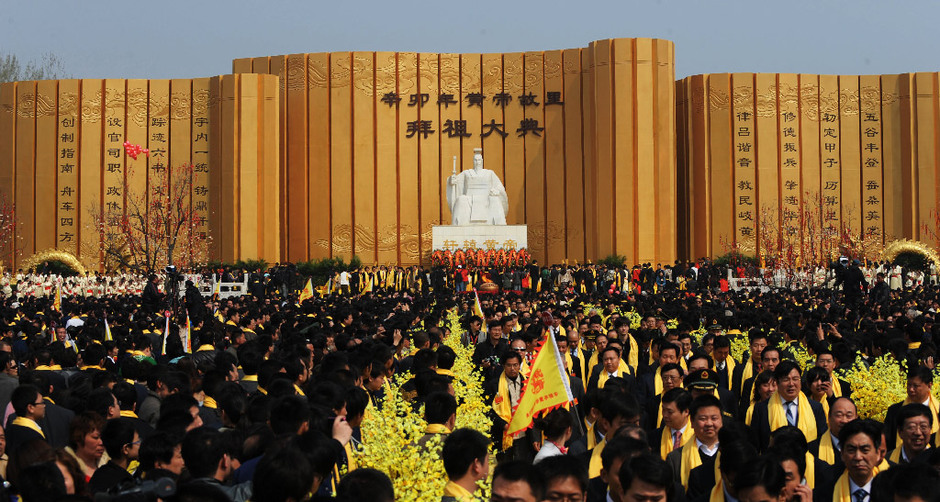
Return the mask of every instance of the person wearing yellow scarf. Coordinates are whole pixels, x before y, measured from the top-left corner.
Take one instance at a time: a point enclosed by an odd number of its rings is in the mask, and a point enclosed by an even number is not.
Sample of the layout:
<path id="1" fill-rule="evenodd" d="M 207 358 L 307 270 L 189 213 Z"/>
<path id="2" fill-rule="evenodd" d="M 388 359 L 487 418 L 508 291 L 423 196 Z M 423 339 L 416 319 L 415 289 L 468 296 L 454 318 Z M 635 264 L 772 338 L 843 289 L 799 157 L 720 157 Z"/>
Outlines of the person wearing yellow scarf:
<path id="1" fill-rule="evenodd" d="M 695 436 L 688 440 L 681 449 L 673 451 L 667 455 L 667 461 L 673 468 L 673 472 L 678 472 L 681 484 L 688 490 L 690 472 L 696 467 L 702 465 L 704 461 L 713 461 L 718 449 L 718 431 L 722 428 L 723 420 L 720 401 L 713 396 L 706 395 L 695 399 L 690 407 L 691 426 Z"/>
<path id="2" fill-rule="evenodd" d="M 902 440 L 895 449 L 888 454 L 889 460 L 895 464 L 902 464 L 912 463 L 916 457 L 920 455 L 930 447 L 932 415 L 930 410 L 927 406 L 917 403 L 912 403 L 902 407 L 898 415 L 897 424 L 897 432 Z"/>
<path id="3" fill-rule="evenodd" d="M 843 426 L 848 423 L 857 418 L 857 409 L 853 401 L 847 398 L 838 398 L 831 404 L 828 416 L 828 431 L 821 435 L 818 444 L 818 449 L 816 453 L 816 457 L 830 465 L 835 465 L 841 462 L 841 452 L 838 437 Z"/>
<path id="4" fill-rule="evenodd" d="M 481 500 L 476 494 L 478 488 L 477 482 L 487 478 L 490 472 L 489 465 L 489 440 L 481 433 L 475 430 L 467 428 L 462 428 L 454 431 L 446 437 L 440 454 L 449 480 L 443 490 L 441 502 L 467 502 Z M 473 460 L 467 462 L 468 458 Z"/>
<path id="5" fill-rule="evenodd" d="M 774 430 L 787 425 L 796 426 L 803 431 L 808 443 L 816 440 L 827 428 L 825 417 L 820 404 L 807 398 L 801 391 L 802 380 L 799 366 L 795 362 L 787 360 L 780 363 L 774 371 L 774 377 L 777 383 L 777 389 L 768 400 L 755 404 L 751 426 L 755 430 L 759 447 L 764 448 L 770 443 L 770 435 Z"/>
<path id="6" fill-rule="evenodd" d="M 762 350 L 768 346 L 768 337 L 760 331 L 756 331 L 749 335 L 749 348 L 750 360 L 747 365 L 743 362 L 735 367 L 731 384 L 733 392 L 740 398 L 744 392 L 743 383 L 755 375 L 759 372 Z"/>
<path id="7" fill-rule="evenodd" d="M 661 457 L 665 460 L 669 453 L 680 448 L 694 436 L 689 417 L 689 407 L 692 401 L 690 393 L 683 389 L 672 389 L 665 392 L 662 397 L 660 408 L 663 420 L 663 424 L 652 437 L 661 439 L 659 451 Z"/>
<path id="8" fill-rule="evenodd" d="M 728 390 L 731 390 L 731 384 L 736 366 L 734 358 L 730 356 L 730 340 L 725 336 L 716 336 L 711 356 L 714 361 L 714 369 L 719 375 L 719 385 Z"/>
<path id="9" fill-rule="evenodd" d="M 588 389 L 602 389 L 609 378 L 614 377 L 624 378 L 630 375 L 629 368 L 621 358 L 619 348 L 615 346 L 611 346 L 600 351 L 601 356 L 602 365 L 596 367 L 589 381 Z"/>
<path id="10" fill-rule="evenodd" d="M 921 403 L 930 408 L 932 416 L 931 434 L 935 435 L 940 429 L 938 422 L 938 411 L 940 411 L 940 403 L 932 393 L 933 375 L 931 370 L 923 366 L 919 366 L 912 370 L 907 379 L 907 397 L 903 402 L 894 404 L 888 408 L 885 420 L 885 431 L 897 430 L 898 414 L 903 406 L 912 403 Z M 898 434 L 888 434 L 886 444 L 888 450 L 894 449 L 900 441 Z"/>
<path id="11" fill-rule="evenodd" d="M 883 456 L 880 448 L 882 429 L 876 422 L 866 419 L 852 421 L 845 425 L 841 431 L 840 438 L 843 444 L 842 457 L 846 465 L 844 472 L 836 481 L 831 491 L 833 502 L 845 502 L 870 501 L 872 479 L 880 472 Z"/>

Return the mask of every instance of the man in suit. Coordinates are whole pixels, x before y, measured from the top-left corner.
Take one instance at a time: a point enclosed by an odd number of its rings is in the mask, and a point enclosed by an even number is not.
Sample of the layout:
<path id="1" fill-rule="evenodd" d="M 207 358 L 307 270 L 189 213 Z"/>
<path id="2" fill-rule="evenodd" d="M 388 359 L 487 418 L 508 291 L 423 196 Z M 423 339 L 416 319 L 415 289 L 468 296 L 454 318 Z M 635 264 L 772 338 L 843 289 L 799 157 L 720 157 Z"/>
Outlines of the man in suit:
<path id="1" fill-rule="evenodd" d="M 760 358 L 761 361 L 760 372 L 767 371 L 773 372 L 781 360 L 781 352 L 777 347 L 769 346 L 763 349 Z M 741 414 L 745 414 L 751 403 L 751 397 L 753 393 L 753 388 L 757 375 L 757 373 L 743 382 L 741 386 L 742 392 L 738 404 L 738 409 L 741 410 Z"/>
<path id="2" fill-rule="evenodd" d="M 661 368 L 667 364 L 678 364 L 681 351 L 679 346 L 670 342 L 665 342 L 660 343 L 658 357 L 658 364 L 650 367 L 648 372 L 641 377 L 640 390 L 645 401 L 647 401 L 660 393 L 662 384 L 657 385 L 657 380 L 661 381 Z M 658 386 L 660 387 L 659 392 L 656 391 Z"/>
<path id="3" fill-rule="evenodd" d="M 922 403 L 930 408 L 933 416 L 932 427 L 932 433 L 938 432 L 937 408 L 940 407 L 931 392 L 933 384 L 933 371 L 923 365 L 911 369 L 907 377 L 907 398 L 903 401 L 892 405 L 887 409 L 884 425 L 884 429 L 886 440 L 886 451 L 893 450 L 896 446 L 897 434 L 896 436 L 898 414 L 904 405 L 912 403 Z"/>
<path id="4" fill-rule="evenodd" d="M 736 402 L 734 394 L 729 390 L 720 386 L 720 376 L 717 372 L 713 371 L 713 362 L 711 358 L 703 353 L 696 351 L 690 357 L 687 363 L 689 375 L 699 374 L 703 371 L 708 370 L 710 376 L 715 384 L 715 388 L 709 389 L 700 385 L 701 390 L 691 389 L 694 398 L 700 393 L 711 393 L 718 397 L 722 405 L 723 411 L 726 417 L 731 418 L 735 417 L 736 407 Z M 686 383 L 691 384 L 691 380 Z"/>
<path id="5" fill-rule="evenodd" d="M 620 348 L 616 345 L 609 345 L 598 355 L 601 363 L 593 369 L 588 385 L 588 391 L 595 389 L 602 389 L 607 380 L 612 377 L 618 377 L 624 379 L 628 388 L 635 389 L 636 387 L 634 377 L 622 369 L 620 352 Z"/>
<path id="6" fill-rule="evenodd" d="M 846 424 L 857 418 L 857 407 L 850 397 L 841 397 L 832 402 L 829 412 L 828 421 L 828 431 L 816 441 L 809 443 L 809 450 L 816 458 L 832 466 L 837 470 L 843 468 L 840 443 L 838 438 L 842 428 Z"/>
<path id="7" fill-rule="evenodd" d="M 74 417 L 74 412 L 55 403 L 51 397 L 53 387 L 43 372 L 33 371 L 24 376 L 23 382 L 35 386 L 40 392 L 45 403 L 44 415 L 38 422 L 46 437 L 47 442 L 54 448 L 63 448 L 67 446 L 69 441 L 69 428 L 71 421 Z"/>
<path id="8" fill-rule="evenodd" d="M 711 355 L 715 364 L 715 370 L 719 376 L 719 387 L 730 391 L 733 373 L 736 366 L 730 355 L 730 340 L 728 336 L 716 336 L 714 340 L 713 347 Z"/>
<path id="9" fill-rule="evenodd" d="M 717 397 L 705 395 L 694 399 L 689 409 L 694 437 L 688 440 L 683 447 L 673 451 L 667 455 L 666 461 L 673 469 L 675 480 L 688 489 L 689 475 L 692 469 L 704 464 L 707 473 L 713 468 L 719 446 L 718 431 L 722 428 L 723 420 L 721 405 Z M 684 455 L 687 449 L 692 449 L 691 458 L 688 454 Z"/>
<path id="10" fill-rule="evenodd" d="M 760 329 L 752 329 L 749 334 L 749 360 L 736 366 L 732 376 L 731 389 L 739 398 L 742 396 L 742 386 L 744 381 L 756 375 L 761 371 L 760 367 L 761 355 L 763 351 L 768 345 L 768 337 Z"/>
<path id="11" fill-rule="evenodd" d="M 660 427 L 665 416 L 661 406 L 664 406 L 663 397 L 668 392 L 673 389 L 682 387 L 683 379 L 683 375 L 682 368 L 677 364 L 667 364 L 662 367 L 660 373 L 663 384 L 663 391 L 646 402 L 646 431 L 650 432 Z"/>
<path id="12" fill-rule="evenodd" d="M 10 401 L 14 389 L 19 385 L 18 374 L 18 365 L 12 353 L 13 352 L 0 351 L 0 410 L 5 410 L 7 405 Z"/>
<path id="13" fill-rule="evenodd" d="M 897 433 L 901 439 L 901 444 L 887 454 L 889 462 L 900 465 L 912 463 L 924 456 L 924 452 L 930 447 L 931 430 L 933 423 L 932 411 L 926 406 L 919 403 L 911 403 L 903 406 L 897 416 Z"/>
<path id="14" fill-rule="evenodd" d="M 837 366 L 836 360 L 833 352 L 826 346 L 822 344 L 814 350 L 816 356 L 815 366 L 825 369 L 829 374 L 833 383 L 829 391 L 829 397 L 839 397 L 843 396 L 847 397 L 851 397 L 851 387 L 849 383 L 841 379 L 834 372 Z"/>
<path id="15" fill-rule="evenodd" d="M 774 378 L 777 383 L 777 391 L 767 400 L 759 402 L 755 406 L 751 426 L 756 445 L 762 450 L 767 448 L 770 442 L 770 435 L 775 429 L 788 424 L 799 428 L 804 431 L 808 443 L 816 440 L 828 430 L 824 412 L 821 405 L 816 401 L 808 399 L 802 392 L 802 381 L 800 368 L 795 362 L 787 360 L 780 363 L 774 371 Z M 811 425 L 815 425 L 815 433 L 811 434 L 806 428 Z M 779 414 L 778 420 L 771 424 L 771 419 Z M 771 405 L 777 409 L 772 412 Z M 810 416 L 801 416 L 807 412 Z"/>
<path id="16" fill-rule="evenodd" d="M 23 445 L 37 439 L 45 441 L 46 437 L 39 424 L 45 414 L 46 402 L 36 386 L 26 384 L 16 388 L 11 397 L 12 406 L 17 415 L 6 428 L 7 452 L 12 455 Z"/>
<path id="17" fill-rule="evenodd" d="M 663 392 L 662 397 L 662 406 L 663 424 L 648 436 L 649 444 L 654 454 L 658 452 L 662 458 L 675 450 L 680 449 L 685 442 L 691 437 L 692 431 L 689 416 L 689 408 L 693 399 L 689 392 L 681 388 L 676 388 Z"/>

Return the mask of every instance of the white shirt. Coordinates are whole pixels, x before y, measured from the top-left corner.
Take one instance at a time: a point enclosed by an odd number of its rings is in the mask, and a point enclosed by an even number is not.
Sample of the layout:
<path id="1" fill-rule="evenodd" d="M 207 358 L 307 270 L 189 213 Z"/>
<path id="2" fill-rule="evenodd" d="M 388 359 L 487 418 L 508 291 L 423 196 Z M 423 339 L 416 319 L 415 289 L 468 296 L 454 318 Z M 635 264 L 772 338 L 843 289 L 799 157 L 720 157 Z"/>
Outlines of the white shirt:
<path id="1" fill-rule="evenodd" d="M 713 456 L 717 454 L 719 446 L 719 443 L 716 442 L 714 446 L 709 447 L 696 438 L 696 444 L 698 449 L 703 453 L 709 456 Z"/>
<path id="2" fill-rule="evenodd" d="M 533 464 L 536 464 L 542 460 L 549 457 L 563 455 L 563 454 L 555 444 L 551 442 L 546 440 L 533 460 Z"/>
<path id="3" fill-rule="evenodd" d="M 861 487 L 855 484 L 853 480 L 849 476 L 849 482 L 850 496 L 852 501 L 855 502 L 855 497 L 854 493 L 860 488 L 866 491 L 868 494 L 862 502 L 871 502 L 871 493 L 872 479 L 874 478 L 868 480 L 867 484 Z"/>

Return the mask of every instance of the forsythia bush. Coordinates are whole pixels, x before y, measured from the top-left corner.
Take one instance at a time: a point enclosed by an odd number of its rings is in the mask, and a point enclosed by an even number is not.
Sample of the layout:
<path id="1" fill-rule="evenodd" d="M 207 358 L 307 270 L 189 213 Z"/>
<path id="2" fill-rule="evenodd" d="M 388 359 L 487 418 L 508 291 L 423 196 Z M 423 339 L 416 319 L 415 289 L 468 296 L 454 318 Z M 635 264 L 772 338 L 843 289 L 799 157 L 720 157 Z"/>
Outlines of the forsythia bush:
<path id="1" fill-rule="evenodd" d="M 902 401 L 906 398 L 906 368 L 892 357 L 883 356 L 876 359 L 870 367 L 866 367 L 859 361 L 849 370 L 843 374 L 842 378 L 850 384 L 852 389 L 852 398 L 858 407 L 858 414 L 860 418 L 872 418 L 883 422 L 888 407 L 895 403 Z M 936 386 L 934 391 L 936 395 Z"/>
<path id="2" fill-rule="evenodd" d="M 423 436 L 427 425 L 423 418 L 423 407 L 416 411 L 402 398 L 401 388 L 412 376 L 405 373 L 387 381 L 381 410 L 373 410 L 372 416 L 361 424 L 362 445 L 357 458 L 358 466 L 379 469 L 392 479 L 397 500 L 436 501 L 440 500 L 447 478 L 440 455 L 444 436 L 434 435 L 422 449 L 415 446 L 417 440 Z M 453 385 L 458 403 L 456 418 L 456 428 L 470 427 L 489 436 L 492 423 L 486 414 L 489 407 L 483 400 L 483 385 L 481 376 L 472 363 L 472 348 L 466 347 L 460 342 L 462 331 L 456 311 L 450 311 L 447 321 L 452 333 L 443 341 L 457 353 L 457 359 L 452 370 L 455 375 Z M 488 499 L 489 480 L 481 485 Z"/>

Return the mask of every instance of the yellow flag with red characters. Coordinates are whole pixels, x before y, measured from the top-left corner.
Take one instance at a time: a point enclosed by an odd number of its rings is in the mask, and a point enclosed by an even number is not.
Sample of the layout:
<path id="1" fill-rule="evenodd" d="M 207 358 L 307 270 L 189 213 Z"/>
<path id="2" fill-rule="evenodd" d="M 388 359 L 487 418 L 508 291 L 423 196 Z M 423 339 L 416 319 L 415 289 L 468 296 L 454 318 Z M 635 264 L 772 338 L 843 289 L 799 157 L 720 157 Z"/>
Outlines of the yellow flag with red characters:
<path id="1" fill-rule="evenodd" d="M 564 367 L 564 360 L 552 336 L 548 336 L 535 358 L 530 369 L 530 375 L 524 386 L 518 405 L 513 414 L 506 432 L 510 436 L 525 430 L 531 426 L 534 418 L 539 412 L 554 409 L 574 402 L 569 380 Z"/>
<path id="2" fill-rule="evenodd" d="M 314 289 L 312 285 L 312 279 L 308 279 L 306 284 L 300 294 L 298 303 L 302 303 L 307 299 L 312 298 L 314 293 Z"/>
<path id="3" fill-rule="evenodd" d="M 489 331 L 486 322 L 486 318 L 484 313 L 482 309 L 482 305 L 479 298 L 478 293 L 474 290 L 474 298 L 473 311 L 474 315 L 478 316 L 482 320 L 481 329 L 484 333 Z"/>

